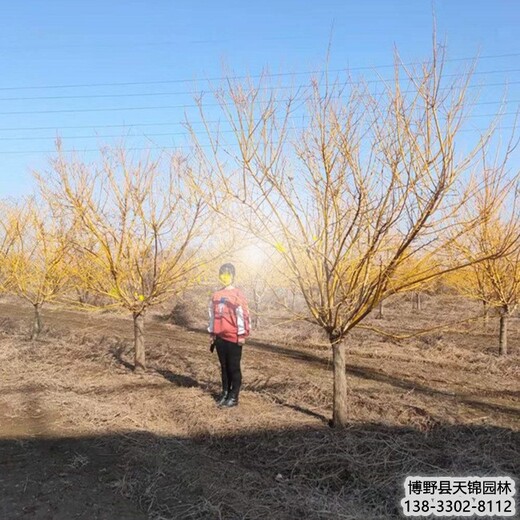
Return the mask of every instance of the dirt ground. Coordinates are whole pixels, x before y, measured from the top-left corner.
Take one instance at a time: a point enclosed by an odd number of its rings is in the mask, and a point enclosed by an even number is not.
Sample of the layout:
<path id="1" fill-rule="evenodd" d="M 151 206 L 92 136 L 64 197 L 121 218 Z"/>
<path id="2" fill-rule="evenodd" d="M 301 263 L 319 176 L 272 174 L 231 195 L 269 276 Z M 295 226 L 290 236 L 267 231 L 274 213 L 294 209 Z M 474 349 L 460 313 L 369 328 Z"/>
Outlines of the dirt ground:
<path id="1" fill-rule="evenodd" d="M 171 324 L 161 312 L 149 316 L 147 324 L 148 370 L 143 374 L 132 373 L 132 323 L 127 317 L 104 313 L 88 313 L 44 307 L 45 330 L 38 342 L 26 340 L 31 310 L 21 303 L 3 300 L 0 304 L 0 520 L 145 519 L 400 519 L 399 504 L 406 475 L 499 476 L 520 477 L 520 325 L 515 317 L 510 324 L 510 355 L 506 358 L 497 357 L 496 318 L 487 326 L 474 322 L 449 326 L 449 330 L 401 340 L 387 339 L 363 329 L 353 332 L 349 341 L 348 369 L 351 425 L 342 431 L 330 430 L 332 379 L 330 352 L 314 331 L 297 324 L 257 331 L 245 348 L 243 359 L 244 384 L 239 408 L 217 410 L 214 399 L 219 391 L 217 357 L 209 353 L 207 335 L 196 327 L 188 329 Z M 413 311 L 406 300 L 387 305 L 384 319 L 369 318 L 368 323 L 376 327 L 409 332 L 470 315 L 476 309 L 452 295 L 425 299 L 423 311 Z"/>

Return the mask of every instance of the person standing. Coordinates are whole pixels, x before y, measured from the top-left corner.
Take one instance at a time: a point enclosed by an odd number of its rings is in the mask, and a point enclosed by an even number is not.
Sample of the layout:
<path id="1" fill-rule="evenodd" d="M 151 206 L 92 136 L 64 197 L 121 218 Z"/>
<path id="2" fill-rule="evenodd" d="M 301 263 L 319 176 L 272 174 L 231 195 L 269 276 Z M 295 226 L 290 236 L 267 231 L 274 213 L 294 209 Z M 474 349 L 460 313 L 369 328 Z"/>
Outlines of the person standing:
<path id="1" fill-rule="evenodd" d="M 241 290 L 233 286 L 235 275 L 235 268 L 233 264 L 225 263 L 219 268 L 219 279 L 223 286 L 212 295 L 209 306 L 209 324 L 208 331 L 211 336 L 211 351 L 216 347 L 221 370 L 222 392 L 217 404 L 222 407 L 232 407 L 238 405 L 239 394 L 242 380 L 241 365 L 242 348 L 250 332 L 250 324 L 247 300 Z"/>

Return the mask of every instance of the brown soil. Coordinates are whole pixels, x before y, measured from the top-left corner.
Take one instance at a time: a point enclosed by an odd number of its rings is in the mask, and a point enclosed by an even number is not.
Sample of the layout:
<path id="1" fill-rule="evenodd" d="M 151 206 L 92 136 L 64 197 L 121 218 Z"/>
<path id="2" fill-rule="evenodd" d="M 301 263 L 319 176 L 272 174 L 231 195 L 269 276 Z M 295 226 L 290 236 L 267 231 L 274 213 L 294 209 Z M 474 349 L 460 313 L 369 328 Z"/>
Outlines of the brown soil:
<path id="1" fill-rule="evenodd" d="M 406 340 L 385 340 L 368 331 L 357 331 L 351 335 L 348 363 L 351 425 L 343 431 L 333 431 L 326 425 L 331 413 L 331 366 L 329 353 L 315 333 L 299 326 L 262 330 L 247 344 L 243 361 L 244 385 L 239 408 L 219 411 L 213 402 L 219 388 L 216 356 L 209 355 L 207 334 L 169 324 L 160 315 L 150 316 L 147 325 L 148 370 L 143 374 L 132 373 L 131 320 L 110 314 L 74 312 L 57 308 L 44 308 L 45 332 L 37 343 L 25 339 L 31 310 L 18 303 L 3 302 L 0 307 L 0 519 L 243 519 L 355 519 L 398 518 L 405 475 L 520 475 L 520 364 L 518 324 L 512 319 L 509 357 L 502 359 L 496 355 L 496 330 L 472 323 Z M 412 325 L 415 329 L 431 327 L 446 315 L 455 321 L 469 308 L 452 297 L 425 300 L 425 310 L 415 314 L 401 302 L 387 306 L 385 319 L 368 321 L 373 325 L 401 330 Z"/>

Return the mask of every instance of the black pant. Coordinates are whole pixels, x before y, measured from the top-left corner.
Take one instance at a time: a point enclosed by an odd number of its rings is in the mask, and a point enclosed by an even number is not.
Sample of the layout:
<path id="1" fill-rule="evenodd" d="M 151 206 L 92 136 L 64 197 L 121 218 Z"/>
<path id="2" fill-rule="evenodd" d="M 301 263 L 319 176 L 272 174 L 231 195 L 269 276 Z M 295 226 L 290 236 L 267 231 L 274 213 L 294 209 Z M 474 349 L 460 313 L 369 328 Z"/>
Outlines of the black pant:
<path id="1" fill-rule="evenodd" d="M 216 342 L 216 347 L 221 367 L 222 387 L 224 393 L 228 392 L 230 397 L 238 398 L 240 390 L 242 377 L 240 363 L 241 363 L 242 345 L 225 340 L 221 338 L 217 337 Z"/>

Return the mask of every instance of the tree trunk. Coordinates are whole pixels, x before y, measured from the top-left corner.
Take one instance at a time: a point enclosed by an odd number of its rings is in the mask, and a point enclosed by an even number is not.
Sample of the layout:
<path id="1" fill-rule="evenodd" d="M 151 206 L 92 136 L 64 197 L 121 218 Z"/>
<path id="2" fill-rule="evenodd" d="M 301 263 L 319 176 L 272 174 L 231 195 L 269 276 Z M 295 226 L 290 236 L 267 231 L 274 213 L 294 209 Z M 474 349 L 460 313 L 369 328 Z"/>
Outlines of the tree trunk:
<path id="1" fill-rule="evenodd" d="M 37 340 L 38 337 L 42 329 L 41 315 L 40 312 L 41 308 L 41 304 L 34 304 L 34 316 L 31 334 L 31 340 Z"/>
<path id="2" fill-rule="evenodd" d="M 507 355 L 507 335 L 508 317 L 508 313 L 506 309 L 502 309 L 500 315 L 500 319 L 499 342 L 499 355 Z"/>
<path id="3" fill-rule="evenodd" d="M 376 317 L 376 319 L 383 319 L 384 315 L 383 311 L 384 305 L 383 300 L 381 300 L 378 305 L 378 313 Z"/>
<path id="4" fill-rule="evenodd" d="M 341 427 L 347 425 L 347 387 L 346 364 L 346 345 L 344 339 L 332 345 L 333 353 L 333 412 L 332 427 Z"/>
<path id="5" fill-rule="evenodd" d="M 252 318 L 252 328 L 256 330 L 258 330 L 260 322 L 259 312 L 260 304 L 260 298 L 256 289 L 256 287 L 253 291 L 253 300 L 254 310 Z"/>
<path id="6" fill-rule="evenodd" d="M 422 309 L 421 292 L 419 291 L 417 291 L 413 293 L 413 309 L 419 311 L 423 310 Z"/>
<path id="7" fill-rule="evenodd" d="M 134 371 L 140 371 L 146 369 L 145 353 L 144 332 L 144 325 L 145 317 L 144 310 L 140 312 L 134 312 L 133 316 L 134 322 Z"/>
<path id="8" fill-rule="evenodd" d="M 489 320 L 489 310 L 487 302 L 484 300 L 482 301 L 483 305 L 483 310 L 484 314 L 483 319 L 484 328 L 487 329 Z"/>

